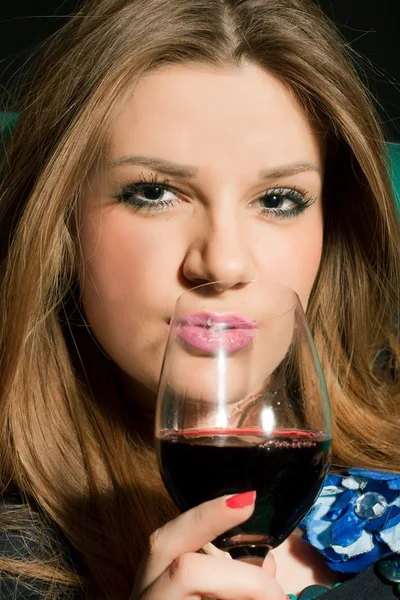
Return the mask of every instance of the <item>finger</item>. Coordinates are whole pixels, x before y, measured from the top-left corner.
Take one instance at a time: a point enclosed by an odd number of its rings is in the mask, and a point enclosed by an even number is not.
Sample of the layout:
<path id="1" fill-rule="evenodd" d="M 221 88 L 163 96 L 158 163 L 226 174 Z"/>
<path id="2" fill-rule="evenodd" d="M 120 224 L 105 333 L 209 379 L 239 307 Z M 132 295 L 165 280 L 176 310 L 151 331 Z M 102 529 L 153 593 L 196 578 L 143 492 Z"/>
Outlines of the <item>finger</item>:
<path id="1" fill-rule="evenodd" d="M 232 559 L 231 555 L 227 552 L 219 549 L 214 545 L 210 542 L 204 545 L 203 545 L 200 551 L 204 553 L 205 554 L 218 557 L 222 557 L 225 559 L 233 560 Z"/>
<path id="2" fill-rule="evenodd" d="M 184 513 L 157 530 L 151 537 L 149 555 L 143 566 L 141 581 L 141 589 L 143 590 L 159 577 L 168 567 L 176 559 L 182 554 L 196 551 L 218 536 L 248 519 L 254 510 L 255 492 L 249 492 L 238 495 L 221 497 L 202 504 Z"/>
<path id="3" fill-rule="evenodd" d="M 272 554 L 273 553 L 268 553 L 268 555 L 264 558 L 257 556 L 248 556 L 237 559 L 243 562 L 261 567 L 271 576 L 274 577 L 276 576 L 276 562 Z M 227 552 L 222 552 L 218 550 L 219 553 L 231 558 Z M 219 556 L 215 553 L 213 553 L 214 556 Z"/>
<path id="4" fill-rule="evenodd" d="M 268 553 L 262 565 L 262 567 L 271 577 L 275 577 L 276 575 L 276 562 L 274 557 L 272 553 L 268 552 Z"/>
<path id="5" fill-rule="evenodd" d="M 140 600 L 183 600 L 188 599 L 193 600 L 208 596 L 222 600 L 285 600 L 285 594 L 275 579 L 270 576 L 265 570 L 253 565 L 243 563 L 239 561 L 227 561 L 223 559 L 194 553 L 181 554 L 158 579 L 140 596 Z"/>

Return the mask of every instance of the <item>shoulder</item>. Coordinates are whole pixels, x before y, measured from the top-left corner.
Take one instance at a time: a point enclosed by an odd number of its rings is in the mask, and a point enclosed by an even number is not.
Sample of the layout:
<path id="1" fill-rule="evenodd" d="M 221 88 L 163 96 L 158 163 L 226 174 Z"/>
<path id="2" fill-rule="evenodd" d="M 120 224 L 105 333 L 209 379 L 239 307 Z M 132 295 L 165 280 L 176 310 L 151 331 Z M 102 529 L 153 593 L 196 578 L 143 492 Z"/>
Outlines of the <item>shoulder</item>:
<path id="1" fill-rule="evenodd" d="M 55 523 L 49 522 L 34 505 L 17 492 L 0 496 L 0 596 L 1 600 L 44 600 L 48 598 L 60 600 L 81 600 L 86 597 L 82 592 L 78 592 L 73 588 L 50 583 L 49 574 L 57 572 L 67 572 L 79 574 L 81 566 L 72 548 Z"/>

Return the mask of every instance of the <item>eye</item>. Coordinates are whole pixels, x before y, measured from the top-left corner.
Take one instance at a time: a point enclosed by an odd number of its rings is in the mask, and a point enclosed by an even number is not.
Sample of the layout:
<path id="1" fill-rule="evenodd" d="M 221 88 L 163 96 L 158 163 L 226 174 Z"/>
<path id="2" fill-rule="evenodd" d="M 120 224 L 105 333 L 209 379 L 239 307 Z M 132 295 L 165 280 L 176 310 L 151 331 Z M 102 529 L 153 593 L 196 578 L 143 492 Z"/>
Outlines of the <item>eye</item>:
<path id="1" fill-rule="evenodd" d="M 295 217 L 305 211 L 309 206 L 315 202 L 315 198 L 307 197 L 307 192 L 293 187 L 274 187 L 267 191 L 253 203 L 257 202 L 260 206 L 262 215 L 280 219 Z"/>
<path id="2" fill-rule="evenodd" d="M 180 201 L 175 190 L 168 183 L 166 179 L 162 182 L 158 182 L 157 177 L 152 175 L 152 180 L 147 182 L 143 175 L 141 181 L 133 182 L 128 184 L 121 189 L 114 197 L 118 199 L 123 203 L 131 206 L 137 210 L 152 211 L 174 206 Z"/>

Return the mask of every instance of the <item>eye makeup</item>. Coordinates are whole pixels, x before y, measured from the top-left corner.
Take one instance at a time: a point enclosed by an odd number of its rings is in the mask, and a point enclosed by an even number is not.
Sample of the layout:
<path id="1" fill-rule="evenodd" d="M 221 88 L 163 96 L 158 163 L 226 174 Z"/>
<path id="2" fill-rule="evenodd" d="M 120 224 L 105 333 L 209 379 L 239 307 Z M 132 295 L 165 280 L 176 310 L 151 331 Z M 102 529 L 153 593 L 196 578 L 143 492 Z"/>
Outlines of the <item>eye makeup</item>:
<path id="1" fill-rule="evenodd" d="M 169 180 L 165 179 L 159 182 L 157 174 L 151 174 L 149 180 L 141 173 L 140 180 L 129 183 L 123 186 L 113 197 L 117 199 L 122 203 L 128 205 L 135 211 L 147 212 L 158 211 L 172 208 L 181 202 L 178 190 L 169 184 Z M 250 202 L 250 206 L 259 206 L 260 213 L 263 217 L 283 220 L 297 217 L 315 202 L 316 198 L 310 197 L 307 191 L 293 186 L 280 186 L 276 185 L 266 191 Z"/>

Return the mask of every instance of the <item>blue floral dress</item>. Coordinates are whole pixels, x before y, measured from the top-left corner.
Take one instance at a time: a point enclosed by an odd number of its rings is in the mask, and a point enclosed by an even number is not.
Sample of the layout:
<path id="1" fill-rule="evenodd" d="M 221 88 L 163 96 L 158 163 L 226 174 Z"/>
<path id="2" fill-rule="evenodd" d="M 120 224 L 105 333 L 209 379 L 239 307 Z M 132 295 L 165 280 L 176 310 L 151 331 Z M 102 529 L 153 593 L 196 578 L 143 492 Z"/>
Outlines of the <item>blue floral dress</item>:
<path id="1" fill-rule="evenodd" d="M 304 532 L 303 538 L 320 552 L 331 569 L 343 573 L 348 583 L 319 597 L 323 597 L 380 600 L 384 598 L 400 598 L 400 475 L 364 469 L 351 469 L 340 475 L 329 474 L 326 478 L 319 496 L 301 525 Z M 372 586 L 373 579 L 381 591 L 362 591 L 363 583 L 366 579 Z M 360 582 L 362 593 L 358 596 L 356 581 Z M 351 594 L 346 595 L 346 588 L 352 589 Z"/>

